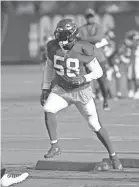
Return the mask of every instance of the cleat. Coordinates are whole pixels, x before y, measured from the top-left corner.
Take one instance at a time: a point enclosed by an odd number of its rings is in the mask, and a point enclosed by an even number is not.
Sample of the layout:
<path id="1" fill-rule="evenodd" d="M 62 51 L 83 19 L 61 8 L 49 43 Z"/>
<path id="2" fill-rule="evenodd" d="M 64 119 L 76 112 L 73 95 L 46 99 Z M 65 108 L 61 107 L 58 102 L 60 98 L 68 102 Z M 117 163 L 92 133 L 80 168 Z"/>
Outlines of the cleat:
<path id="1" fill-rule="evenodd" d="M 50 150 L 49 149 L 48 154 L 47 152 L 44 156 L 45 159 L 50 158 L 52 158 L 56 155 L 62 154 L 61 153 L 60 149 L 57 143 L 56 144 L 52 144 Z"/>
<path id="2" fill-rule="evenodd" d="M 116 97 L 119 99 L 123 98 L 122 97 L 122 93 L 121 92 L 117 92 Z"/>
<path id="3" fill-rule="evenodd" d="M 130 90 L 128 93 L 128 98 L 133 98 L 134 97 L 134 93 L 133 90 Z"/>
<path id="4" fill-rule="evenodd" d="M 108 163 L 106 162 L 102 162 L 100 163 L 95 165 L 94 171 L 109 171 L 107 170 L 111 169 Z"/>
<path id="5" fill-rule="evenodd" d="M 105 102 L 104 100 L 103 105 L 103 110 L 105 111 L 109 111 L 110 109 L 106 100 Z"/>
<path id="6" fill-rule="evenodd" d="M 26 180 L 29 175 L 28 173 L 16 174 L 18 173 L 8 173 L 4 175 L 1 180 L 1 184 L 3 187 L 7 187 L 12 185 L 15 184 L 21 183 L 22 181 Z"/>
<path id="7" fill-rule="evenodd" d="M 122 99 L 123 97 L 121 92 L 117 92 L 116 96 L 114 98 L 115 101 Z"/>
<path id="8" fill-rule="evenodd" d="M 114 170 L 115 169 L 122 170 L 123 168 L 122 164 L 120 160 L 117 156 L 117 155 L 113 156 L 110 156 L 110 159 Z"/>
<path id="9" fill-rule="evenodd" d="M 136 93 L 135 91 L 134 99 L 139 99 L 139 89 Z"/>

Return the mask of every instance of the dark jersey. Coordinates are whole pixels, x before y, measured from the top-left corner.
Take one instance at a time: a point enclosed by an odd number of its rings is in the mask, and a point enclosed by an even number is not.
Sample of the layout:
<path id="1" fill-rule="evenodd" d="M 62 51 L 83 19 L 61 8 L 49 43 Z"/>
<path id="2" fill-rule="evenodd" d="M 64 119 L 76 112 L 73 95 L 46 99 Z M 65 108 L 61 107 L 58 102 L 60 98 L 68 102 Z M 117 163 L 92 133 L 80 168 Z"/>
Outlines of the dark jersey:
<path id="1" fill-rule="evenodd" d="M 48 58 L 52 61 L 54 69 L 56 70 L 56 84 L 57 84 L 65 89 L 75 88 L 74 86 L 69 84 L 64 78 L 64 76 L 70 77 L 73 78 L 78 76 L 82 76 L 88 73 L 87 72 L 86 64 L 90 62 L 94 59 L 94 46 L 88 42 L 84 41 L 77 41 L 74 45 L 70 50 L 66 51 L 66 56 L 64 52 L 58 44 L 56 40 L 51 40 L 47 45 L 47 54 Z M 80 88 L 85 86 L 89 86 L 89 83 L 87 83 L 87 84 L 79 86 Z"/>

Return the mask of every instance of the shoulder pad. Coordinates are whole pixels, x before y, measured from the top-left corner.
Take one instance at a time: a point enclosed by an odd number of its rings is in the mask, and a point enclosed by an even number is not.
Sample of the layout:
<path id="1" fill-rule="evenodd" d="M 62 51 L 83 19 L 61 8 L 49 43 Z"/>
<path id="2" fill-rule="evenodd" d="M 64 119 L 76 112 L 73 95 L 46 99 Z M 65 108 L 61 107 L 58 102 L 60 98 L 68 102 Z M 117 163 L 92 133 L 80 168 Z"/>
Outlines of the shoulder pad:
<path id="1" fill-rule="evenodd" d="M 47 50 L 47 55 L 50 60 L 52 60 L 53 56 L 53 52 L 54 52 L 57 46 L 57 41 L 55 40 L 50 40 L 47 44 L 47 48 L 46 46 Z"/>
<path id="2" fill-rule="evenodd" d="M 57 41 L 54 39 L 49 41 L 48 40 L 47 47 L 47 48 L 50 47 L 54 46 L 52 45 L 57 45 Z"/>

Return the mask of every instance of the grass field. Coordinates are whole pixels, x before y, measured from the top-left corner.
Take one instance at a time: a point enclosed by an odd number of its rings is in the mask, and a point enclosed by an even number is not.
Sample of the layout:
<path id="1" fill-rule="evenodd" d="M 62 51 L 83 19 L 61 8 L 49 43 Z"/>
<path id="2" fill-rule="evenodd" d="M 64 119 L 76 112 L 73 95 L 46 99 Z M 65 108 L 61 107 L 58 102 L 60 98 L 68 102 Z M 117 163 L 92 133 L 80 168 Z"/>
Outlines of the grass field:
<path id="1" fill-rule="evenodd" d="M 31 66 L 2 66 L 2 82 L 1 91 L 2 97 L 1 101 L 2 117 L 1 121 L 2 125 L 2 155 L 4 163 L 9 170 L 17 170 L 23 171 L 27 170 L 26 166 L 34 164 L 39 160 L 43 160 L 43 155 L 49 148 L 49 141 L 47 133 L 45 130 L 43 110 L 39 102 L 41 79 L 41 70 L 39 66 Z M 96 138 L 95 134 L 91 132 L 88 126 L 74 106 L 71 107 L 63 111 L 58 114 L 58 133 L 63 154 L 55 158 L 55 160 L 74 161 L 82 162 L 87 161 L 93 162 L 95 161 L 99 161 L 108 156 L 106 151 L 99 141 Z M 30 176 L 28 180 L 18 185 L 20 187 L 80 187 L 104 187 L 139 186 L 139 169 L 127 169 L 123 172 L 116 172 L 118 171 L 96 173 L 92 172 L 50 171 L 39 171 L 28 169 Z M 104 112 L 101 107 L 102 103 L 97 100 L 97 106 L 100 116 L 100 118 L 103 124 L 108 130 L 110 137 L 113 142 L 115 148 L 121 158 L 139 158 L 139 101 L 123 99 L 124 100 L 110 101 L 111 111 L 107 112 Z"/>

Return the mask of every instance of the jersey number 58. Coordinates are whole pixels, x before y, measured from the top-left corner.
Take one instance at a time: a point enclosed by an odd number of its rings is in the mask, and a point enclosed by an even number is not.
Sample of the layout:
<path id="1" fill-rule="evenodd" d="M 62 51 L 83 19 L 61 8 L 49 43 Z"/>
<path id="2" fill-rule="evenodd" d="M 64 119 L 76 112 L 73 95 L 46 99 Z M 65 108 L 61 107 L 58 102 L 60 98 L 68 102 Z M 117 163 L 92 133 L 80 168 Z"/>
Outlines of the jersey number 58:
<path id="1" fill-rule="evenodd" d="M 80 71 L 79 66 L 79 60 L 76 58 L 67 58 L 65 61 L 64 57 L 59 56 L 55 55 L 54 58 L 54 68 L 56 69 L 56 73 L 61 76 L 64 76 L 65 73 L 68 77 L 77 77 L 75 76 L 79 75 Z M 66 63 L 63 65 L 61 64 Z"/>

